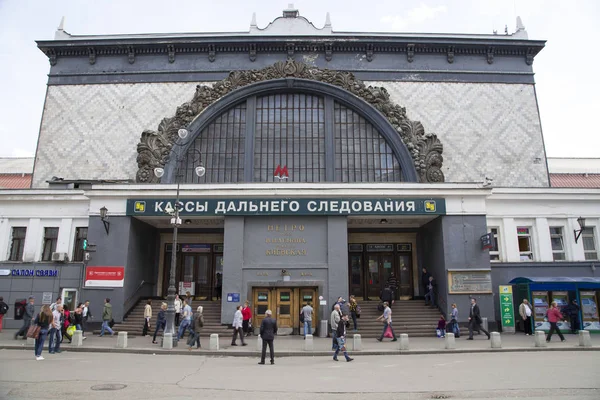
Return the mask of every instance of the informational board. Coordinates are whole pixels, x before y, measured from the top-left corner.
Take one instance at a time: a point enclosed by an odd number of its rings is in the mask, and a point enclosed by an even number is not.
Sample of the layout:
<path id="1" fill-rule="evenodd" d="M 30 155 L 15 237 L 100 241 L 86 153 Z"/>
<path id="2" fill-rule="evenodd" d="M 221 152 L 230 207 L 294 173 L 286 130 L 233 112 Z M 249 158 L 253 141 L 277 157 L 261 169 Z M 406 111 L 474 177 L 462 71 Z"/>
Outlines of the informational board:
<path id="1" fill-rule="evenodd" d="M 232 302 L 239 303 L 240 301 L 240 293 L 228 293 L 227 296 L 227 302 Z M 260 297 L 259 295 L 259 299 L 260 301 Z"/>
<path id="2" fill-rule="evenodd" d="M 492 293 L 491 270 L 456 270 L 454 271 L 448 271 L 448 277 L 449 293 L 452 294 Z"/>
<path id="3" fill-rule="evenodd" d="M 502 327 L 504 332 L 514 332 L 515 330 L 514 306 L 513 299 L 512 286 L 508 285 L 504 286 L 500 285 L 499 288 L 499 295 L 500 311 Z"/>
<path id="4" fill-rule="evenodd" d="M 52 302 L 53 292 L 43 292 L 42 299 L 42 303 L 43 305 L 47 304 L 48 305 L 52 304 Z"/>
<path id="5" fill-rule="evenodd" d="M 84 285 L 86 287 L 123 287 L 124 283 L 124 266 L 87 266 Z"/>

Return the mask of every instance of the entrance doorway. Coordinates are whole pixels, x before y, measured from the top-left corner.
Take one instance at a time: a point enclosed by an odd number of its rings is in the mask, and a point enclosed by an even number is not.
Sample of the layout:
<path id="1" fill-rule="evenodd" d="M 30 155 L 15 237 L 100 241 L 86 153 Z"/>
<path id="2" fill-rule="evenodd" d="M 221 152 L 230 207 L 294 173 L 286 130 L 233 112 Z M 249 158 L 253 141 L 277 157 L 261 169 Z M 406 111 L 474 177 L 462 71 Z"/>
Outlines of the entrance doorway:
<path id="1" fill-rule="evenodd" d="M 176 271 L 175 272 L 177 293 L 185 295 L 188 290 L 196 300 L 216 300 L 221 298 L 223 263 L 223 245 L 199 244 L 183 244 L 178 247 Z M 163 296 L 167 295 L 169 283 L 171 260 L 171 244 L 167 244 L 166 247 L 163 274 L 163 283 L 162 288 Z"/>
<path id="2" fill-rule="evenodd" d="M 273 318 L 277 319 L 278 328 L 283 331 L 288 330 L 293 334 L 303 333 L 299 318 L 300 311 L 306 302 L 310 302 L 313 308 L 312 327 L 313 332 L 318 322 L 318 307 L 314 305 L 317 298 L 317 292 L 316 288 L 289 288 L 253 288 L 253 319 L 255 328 L 259 328 L 262 321 L 265 317 L 265 312 L 270 309 L 273 313 Z"/>
<path id="3" fill-rule="evenodd" d="M 412 267 L 412 244 L 349 244 L 349 271 L 350 293 L 361 300 L 379 300 L 381 292 L 388 283 L 393 285 L 395 299 L 407 300 L 413 298 Z"/>

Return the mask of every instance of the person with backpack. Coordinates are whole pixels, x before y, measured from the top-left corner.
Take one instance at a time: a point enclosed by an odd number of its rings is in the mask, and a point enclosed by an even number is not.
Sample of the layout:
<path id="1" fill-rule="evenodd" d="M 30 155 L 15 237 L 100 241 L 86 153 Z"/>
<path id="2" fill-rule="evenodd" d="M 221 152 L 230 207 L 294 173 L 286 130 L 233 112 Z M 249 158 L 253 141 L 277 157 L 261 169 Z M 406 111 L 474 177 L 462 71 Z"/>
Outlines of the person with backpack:
<path id="1" fill-rule="evenodd" d="M 201 329 L 204 325 L 203 310 L 203 306 L 198 306 L 197 310 L 194 316 L 193 325 L 193 330 L 188 340 L 188 346 L 189 346 L 188 350 L 191 351 L 195 342 L 197 349 L 201 348 L 200 337 L 200 333 Z"/>
<path id="2" fill-rule="evenodd" d="M 14 336 L 14 339 L 17 340 L 19 335 L 23 336 L 23 339 L 26 339 L 26 334 L 33 318 L 35 312 L 35 308 L 34 304 L 35 300 L 34 296 L 30 296 L 28 300 L 29 300 L 28 304 L 25 307 L 25 311 L 23 317 L 23 324 L 21 328 L 17 332 Z"/>
<path id="3" fill-rule="evenodd" d="M 152 342 L 153 344 L 157 344 L 156 339 L 157 334 L 160 329 L 164 330 L 166 326 L 166 317 L 167 303 L 162 302 L 164 303 L 161 304 L 161 308 L 159 312 L 158 312 L 156 325 L 154 334 Z"/>
<path id="4" fill-rule="evenodd" d="M 0 332 L 2 331 L 2 327 L 4 315 L 8 312 L 9 306 L 3 301 L 3 297 L 1 295 L 0 297 Z"/>

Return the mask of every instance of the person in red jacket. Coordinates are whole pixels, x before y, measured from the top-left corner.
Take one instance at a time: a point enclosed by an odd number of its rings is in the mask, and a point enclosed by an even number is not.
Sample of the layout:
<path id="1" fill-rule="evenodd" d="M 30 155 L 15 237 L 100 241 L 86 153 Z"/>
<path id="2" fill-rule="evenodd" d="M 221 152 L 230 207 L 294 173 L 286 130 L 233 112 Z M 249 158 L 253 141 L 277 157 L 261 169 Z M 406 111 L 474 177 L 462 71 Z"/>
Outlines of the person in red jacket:
<path id="1" fill-rule="evenodd" d="M 243 325 L 242 324 L 243 331 L 246 336 L 251 336 L 250 327 L 252 313 L 251 310 L 249 306 L 249 301 L 246 301 L 242 309 Z"/>
<path id="2" fill-rule="evenodd" d="M 549 308 L 547 312 L 547 317 L 550 324 L 550 329 L 546 338 L 546 342 L 550 342 L 552 336 L 555 330 L 563 343 L 566 340 L 558 328 L 557 323 L 561 320 L 563 320 L 563 317 L 557 307 L 557 303 L 552 301 L 550 309 Z"/>

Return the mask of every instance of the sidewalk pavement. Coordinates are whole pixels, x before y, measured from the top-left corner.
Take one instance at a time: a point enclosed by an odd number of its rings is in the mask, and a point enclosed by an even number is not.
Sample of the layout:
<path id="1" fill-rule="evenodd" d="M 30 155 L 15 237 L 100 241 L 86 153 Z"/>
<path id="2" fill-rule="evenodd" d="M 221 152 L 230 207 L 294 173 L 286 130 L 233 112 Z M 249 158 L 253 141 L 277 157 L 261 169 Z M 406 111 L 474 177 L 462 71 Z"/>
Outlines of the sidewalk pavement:
<path id="1" fill-rule="evenodd" d="M 591 334 L 592 348 L 579 347 L 579 335 L 565 334 L 566 342 L 561 342 L 558 336 L 554 335 L 546 347 L 534 347 L 534 336 L 526 336 L 521 333 L 514 334 L 506 333 L 501 335 L 502 349 L 492 349 L 490 340 L 483 334 L 474 336 L 474 340 L 466 340 L 467 334 L 455 340 L 456 348 L 449 350 L 445 349 L 445 339 L 436 337 L 426 338 L 421 337 L 409 338 L 410 346 L 408 351 L 399 351 L 399 341 L 391 342 L 389 338 L 380 343 L 374 338 L 362 338 L 362 349 L 359 354 L 366 355 L 432 354 L 455 353 L 501 352 L 544 351 L 600 351 L 600 335 Z M 88 335 L 81 347 L 72 346 L 66 339 L 61 345 L 61 350 L 80 352 L 106 352 L 148 354 L 187 354 L 211 356 L 257 356 L 260 352 L 257 346 L 258 336 L 245 337 L 248 346 L 242 346 L 238 339 L 237 346 L 231 346 L 231 336 L 219 337 L 219 351 L 209 350 L 209 337 L 201 337 L 201 349 L 189 351 L 186 344 L 187 337 L 179 342 L 179 346 L 171 350 L 161 349 L 160 344 L 152 345 L 152 337 L 128 337 L 127 349 L 117 348 L 117 334 L 103 337 Z M 302 336 L 276 336 L 274 346 L 278 357 L 293 356 L 316 356 L 331 355 L 332 338 L 314 337 L 312 351 L 304 351 L 304 341 Z M 16 330 L 5 330 L 0 333 L 0 349 L 22 349 L 33 350 L 33 345 L 26 345 L 26 340 L 13 338 Z M 347 342 L 348 351 L 353 353 L 353 333 L 350 333 Z M 47 349 L 48 339 L 44 345 Z M 157 337 L 159 344 L 162 339 Z"/>

